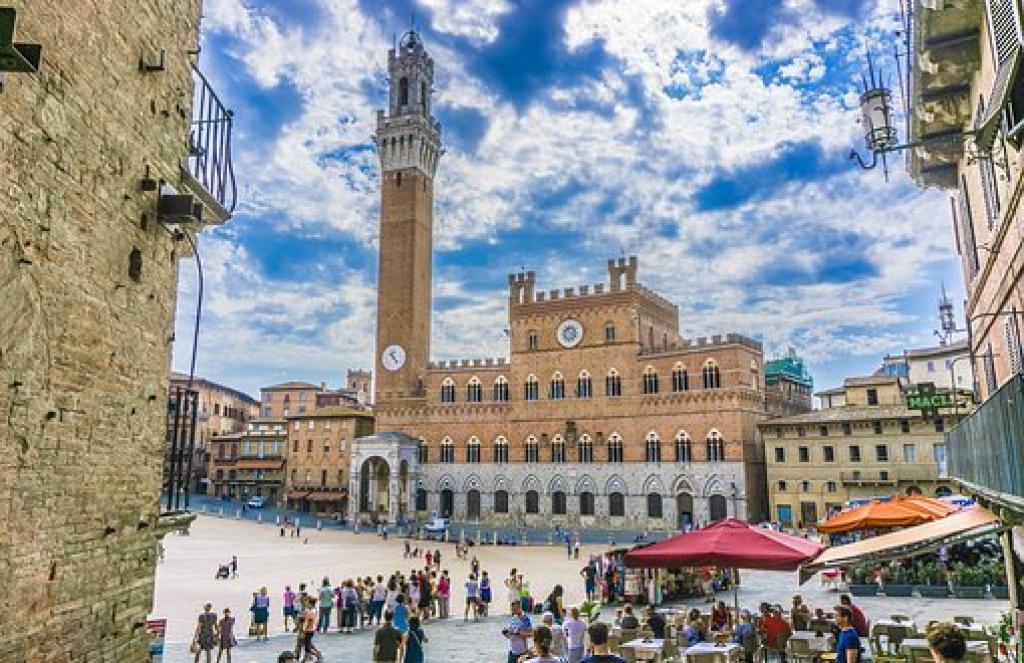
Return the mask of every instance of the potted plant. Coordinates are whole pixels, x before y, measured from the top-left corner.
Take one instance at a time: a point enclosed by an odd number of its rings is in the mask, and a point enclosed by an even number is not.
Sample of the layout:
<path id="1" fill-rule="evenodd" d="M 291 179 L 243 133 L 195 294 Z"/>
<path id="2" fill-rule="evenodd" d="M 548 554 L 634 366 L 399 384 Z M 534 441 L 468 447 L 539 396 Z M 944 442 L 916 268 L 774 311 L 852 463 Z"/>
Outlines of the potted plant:
<path id="1" fill-rule="evenodd" d="M 875 573 L 873 568 L 861 566 L 851 568 L 849 576 L 849 592 L 855 596 L 874 596 L 878 594 L 879 586 L 875 579 Z"/>
<path id="2" fill-rule="evenodd" d="M 958 598 L 969 598 L 980 599 L 985 597 L 986 589 L 986 571 L 979 565 L 970 565 L 958 562 L 951 573 L 954 594 Z"/>
<path id="3" fill-rule="evenodd" d="M 901 564 L 895 563 L 886 569 L 883 575 L 883 591 L 887 597 L 908 597 L 912 596 L 913 586 L 910 581 L 908 572 Z"/>
<path id="4" fill-rule="evenodd" d="M 1009 591 L 1005 567 L 1003 559 L 998 558 L 990 561 L 985 564 L 987 579 L 990 586 L 990 590 L 994 598 L 1005 600 L 1009 598 Z"/>
<path id="5" fill-rule="evenodd" d="M 922 598 L 946 598 L 949 594 L 948 583 L 945 578 L 945 569 L 941 563 L 933 560 L 918 562 L 914 570 L 914 578 L 915 588 Z"/>

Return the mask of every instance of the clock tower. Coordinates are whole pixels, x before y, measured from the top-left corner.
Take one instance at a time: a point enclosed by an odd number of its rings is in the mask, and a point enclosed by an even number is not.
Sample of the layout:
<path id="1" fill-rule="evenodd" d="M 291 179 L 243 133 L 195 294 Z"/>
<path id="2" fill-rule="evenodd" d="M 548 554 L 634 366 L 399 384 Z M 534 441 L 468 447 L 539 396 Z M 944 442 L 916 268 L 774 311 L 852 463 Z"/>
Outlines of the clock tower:
<path id="1" fill-rule="evenodd" d="M 409 31 L 403 35 L 396 49 L 388 53 L 389 103 L 387 111 L 378 110 L 375 140 L 381 167 L 381 211 L 379 236 L 378 293 L 376 332 L 376 404 L 385 405 L 423 396 L 423 379 L 429 360 L 431 312 L 431 279 L 434 178 L 441 153 L 441 126 L 431 115 L 433 63 L 416 31 Z"/>

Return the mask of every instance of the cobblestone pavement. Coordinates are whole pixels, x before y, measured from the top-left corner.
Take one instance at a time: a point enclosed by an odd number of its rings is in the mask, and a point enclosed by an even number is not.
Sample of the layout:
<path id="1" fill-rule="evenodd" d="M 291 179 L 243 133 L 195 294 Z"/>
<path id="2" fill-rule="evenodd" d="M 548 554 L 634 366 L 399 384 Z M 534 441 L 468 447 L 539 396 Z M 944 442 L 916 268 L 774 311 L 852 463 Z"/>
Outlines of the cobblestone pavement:
<path id="1" fill-rule="evenodd" d="M 233 663 L 275 662 L 276 654 L 294 644 L 294 637 L 281 631 L 279 594 L 284 585 L 303 581 L 317 584 L 325 574 L 335 582 L 348 577 L 391 573 L 398 568 L 406 572 L 423 562 L 403 559 L 401 538 L 383 541 L 375 535 L 336 531 L 310 532 L 301 539 L 279 536 L 275 529 L 255 523 L 201 516 L 193 524 L 190 536 L 169 536 L 166 540 L 166 559 L 158 568 L 154 616 L 169 619 L 168 645 L 164 663 L 184 663 L 193 659 L 186 651 L 195 616 L 206 599 L 213 602 L 216 610 L 229 606 L 238 619 L 238 632 L 246 633 L 251 592 L 266 584 L 272 599 L 271 640 L 267 643 L 254 643 L 245 638 L 235 652 Z M 545 596 L 556 582 L 565 585 L 567 605 L 582 600 L 582 585 L 578 573 L 583 561 L 567 560 L 562 548 L 551 546 L 515 547 L 488 546 L 471 549 L 495 578 L 495 605 L 502 605 L 504 594 L 500 581 L 512 566 L 520 569 L 531 583 L 535 595 Z M 428 621 L 427 661 L 503 661 L 505 641 L 500 634 L 503 619 L 494 615 L 489 621 L 465 624 L 460 619 Z M 897 613 L 906 614 L 922 625 L 933 619 L 949 620 L 953 615 L 971 615 L 984 624 L 993 624 L 1008 607 L 1007 601 L 873 597 L 856 600 L 871 620 Z M 762 601 L 787 604 L 791 595 L 799 592 L 811 607 L 830 607 L 837 602 L 836 594 L 822 589 L 816 579 L 798 587 L 796 573 L 743 572 L 740 604 L 754 609 Z M 341 663 L 370 661 L 371 635 L 369 631 L 350 635 L 329 634 L 316 637 L 326 661 Z M 455 579 L 452 606 L 463 604 L 462 580 L 468 573 L 468 561 L 455 559 L 452 544 L 431 545 L 441 550 L 445 564 Z M 212 580 L 216 564 L 229 560 L 233 553 L 239 557 L 239 578 L 231 580 Z M 583 558 L 590 551 L 604 550 L 606 546 L 590 546 L 583 549 Z M 731 595 L 721 597 L 731 603 Z"/>

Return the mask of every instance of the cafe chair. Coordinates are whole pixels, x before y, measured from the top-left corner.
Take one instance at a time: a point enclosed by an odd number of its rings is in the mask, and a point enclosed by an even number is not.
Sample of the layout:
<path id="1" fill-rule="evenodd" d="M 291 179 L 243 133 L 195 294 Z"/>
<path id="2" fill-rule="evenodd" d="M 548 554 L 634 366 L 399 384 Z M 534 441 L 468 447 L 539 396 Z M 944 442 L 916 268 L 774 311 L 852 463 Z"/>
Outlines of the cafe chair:
<path id="1" fill-rule="evenodd" d="M 786 645 L 787 656 L 792 663 L 815 663 L 817 656 L 816 652 L 811 650 L 809 644 L 806 640 L 800 639 L 794 640 L 790 638 Z"/>

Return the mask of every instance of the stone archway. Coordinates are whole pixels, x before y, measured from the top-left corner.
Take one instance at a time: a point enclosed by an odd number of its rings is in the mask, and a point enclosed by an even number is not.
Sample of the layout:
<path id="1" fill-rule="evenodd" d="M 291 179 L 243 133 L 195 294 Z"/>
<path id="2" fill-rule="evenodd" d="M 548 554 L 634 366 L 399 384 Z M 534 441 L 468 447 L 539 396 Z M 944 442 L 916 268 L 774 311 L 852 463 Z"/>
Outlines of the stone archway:
<path id="1" fill-rule="evenodd" d="M 676 495 L 676 511 L 679 530 L 688 530 L 694 524 L 693 497 L 690 493 L 683 492 Z"/>
<path id="2" fill-rule="evenodd" d="M 364 460 L 360 466 L 358 479 L 359 485 L 359 502 L 358 506 L 360 513 L 376 517 L 380 516 L 387 517 L 390 507 L 390 497 L 391 469 L 386 459 L 378 456 L 370 456 Z"/>

